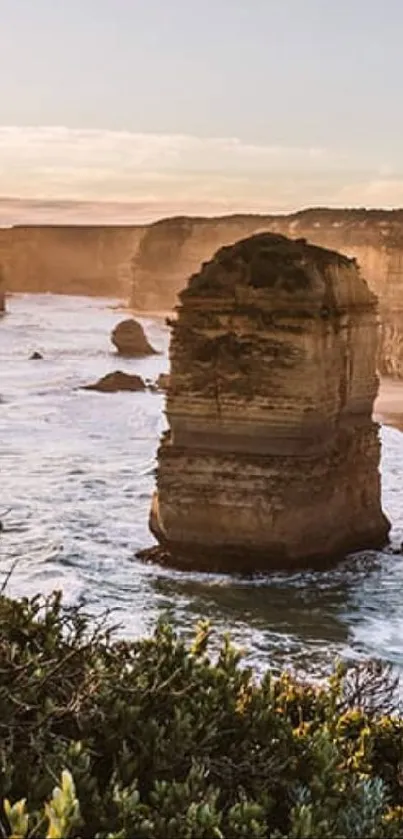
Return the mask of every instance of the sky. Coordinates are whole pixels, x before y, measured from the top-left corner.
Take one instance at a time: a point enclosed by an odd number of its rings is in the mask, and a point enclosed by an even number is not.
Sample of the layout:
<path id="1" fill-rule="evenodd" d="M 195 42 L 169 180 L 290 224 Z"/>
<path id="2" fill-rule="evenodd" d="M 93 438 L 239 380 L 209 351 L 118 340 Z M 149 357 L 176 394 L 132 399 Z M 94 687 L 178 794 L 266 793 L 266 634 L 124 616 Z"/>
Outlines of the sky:
<path id="1" fill-rule="evenodd" d="M 285 212 L 312 205 L 403 207 L 403 108 L 401 104 L 403 3 L 397 0 L 181 0 L 0 0 L 0 219 L 17 214 L 26 220 L 42 206 L 62 215 L 83 203 L 90 215 L 102 204 L 104 215 L 146 221 L 166 213 Z"/>

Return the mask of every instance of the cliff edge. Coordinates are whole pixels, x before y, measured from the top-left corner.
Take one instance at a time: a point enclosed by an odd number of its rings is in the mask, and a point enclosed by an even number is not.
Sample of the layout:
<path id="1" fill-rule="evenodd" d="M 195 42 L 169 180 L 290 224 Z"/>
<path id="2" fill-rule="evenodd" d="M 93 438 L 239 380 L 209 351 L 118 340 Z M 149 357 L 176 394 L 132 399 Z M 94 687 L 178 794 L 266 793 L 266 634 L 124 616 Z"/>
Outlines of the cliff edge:
<path id="1" fill-rule="evenodd" d="M 31 225 L 0 229 L 0 256 L 4 269 L 4 276 L 8 291 L 39 293 L 51 292 L 60 294 L 109 296 L 129 299 L 131 284 L 131 257 L 139 246 L 145 228 L 138 226 Z"/>

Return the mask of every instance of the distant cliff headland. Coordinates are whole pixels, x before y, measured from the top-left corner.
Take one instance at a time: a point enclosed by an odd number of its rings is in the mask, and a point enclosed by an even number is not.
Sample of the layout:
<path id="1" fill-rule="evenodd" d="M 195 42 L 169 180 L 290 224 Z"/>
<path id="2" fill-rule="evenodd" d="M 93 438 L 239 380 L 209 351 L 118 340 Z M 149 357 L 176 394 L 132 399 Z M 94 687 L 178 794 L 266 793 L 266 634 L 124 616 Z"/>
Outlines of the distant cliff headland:
<path id="1" fill-rule="evenodd" d="M 126 299 L 134 309 L 142 311 L 170 310 L 176 305 L 178 293 L 203 262 L 209 260 L 220 246 L 232 244 L 242 238 L 265 231 L 279 233 L 295 239 L 304 237 L 308 242 L 338 251 L 350 257 L 355 257 L 371 289 L 378 296 L 382 327 L 379 367 L 381 374 L 403 377 L 403 210 L 390 211 L 357 209 L 346 210 L 320 209 L 305 210 L 289 215 L 240 215 L 211 218 L 181 217 L 169 218 L 144 226 L 18 226 L 0 229 L 0 256 L 6 287 L 9 291 L 50 292 L 77 294 L 111 295 Z"/>
<path id="2" fill-rule="evenodd" d="M 0 261 L 3 271 L 5 285 L 8 291 L 39 293 L 47 292 L 121 297 L 128 300 L 131 292 L 131 260 L 139 245 L 144 229 L 140 226 L 37 225 L 0 228 Z"/>

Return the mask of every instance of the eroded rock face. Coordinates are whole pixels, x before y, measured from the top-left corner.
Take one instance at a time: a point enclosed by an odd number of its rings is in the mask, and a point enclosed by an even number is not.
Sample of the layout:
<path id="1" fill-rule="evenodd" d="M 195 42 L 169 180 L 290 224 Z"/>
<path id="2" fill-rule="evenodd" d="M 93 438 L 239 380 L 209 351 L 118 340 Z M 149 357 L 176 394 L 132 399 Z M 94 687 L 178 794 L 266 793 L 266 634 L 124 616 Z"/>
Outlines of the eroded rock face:
<path id="1" fill-rule="evenodd" d="M 111 339 L 119 354 L 128 357 L 141 357 L 156 354 L 156 352 L 149 343 L 142 326 L 135 319 L 126 319 L 118 324 L 112 332 Z"/>
<path id="2" fill-rule="evenodd" d="M 107 393 L 122 391 L 132 391 L 136 392 L 145 390 L 146 388 L 144 381 L 140 376 L 133 374 L 128 374 L 121 371 L 117 371 L 107 374 L 96 382 L 82 387 L 82 389 Z"/>
<path id="3" fill-rule="evenodd" d="M 350 257 L 356 258 L 371 289 L 379 299 L 382 328 L 379 355 L 379 369 L 383 374 L 403 378 L 403 231 L 403 210 L 387 211 L 353 209 L 349 210 L 320 208 L 301 211 L 287 216 L 261 215 L 244 215 L 216 218 L 178 218 L 164 219 L 149 226 L 140 240 L 132 261 L 132 306 L 139 310 L 167 310 L 176 305 L 178 293 L 183 289 L 185 278 L 197 270 L 201 262 L 211 259 L 218 247 L 235 243 L 239 239 L 264 231 L 279 233 L 291 238 L 305 238 L 313 244 L 336 250 Z"/>
<path id="4" fill-rule="evenodd" d="M 42 293 L 47 292 L 77 295 L 93 295 L 119 297 L 127 299 L 130 293 L 131 275 L 130 263 L 145 229 L 138 226 L 88 225 L 27 225 L 0 229 L 0 258 L 3 264 L 8 290 L 12 292 Z"/>
<path id="5" fill-rule="evenodd" d="M 352 261 L 333 252 L 265 233 L 224 248 L 192 278 L 181 295 L 177 321 L 172 324 L 170 388 L 167 397 L 168 432 L 163 436 L 158 454 L 157 484 L 149 524 L 161 547 L 160 553 L 174 564 L 198 568 L 249 571 L 279 566 L 287 568 L 314 563 L 322 565 L 349 552 L 384 545 L 390 528 L 380 506 L 380 491 L 378 426 L 370 419 L 378 384 L 375 368 L 377 341 L 377 302 Z"/>

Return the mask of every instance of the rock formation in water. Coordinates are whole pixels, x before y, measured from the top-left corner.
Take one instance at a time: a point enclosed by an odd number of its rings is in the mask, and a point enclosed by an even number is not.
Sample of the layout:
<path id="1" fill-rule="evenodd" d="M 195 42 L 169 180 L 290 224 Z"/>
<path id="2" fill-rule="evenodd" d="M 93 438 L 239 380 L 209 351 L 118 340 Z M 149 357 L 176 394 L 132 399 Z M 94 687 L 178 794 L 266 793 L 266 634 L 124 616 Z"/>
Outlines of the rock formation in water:
<path id="1" fill-rule="evenodd" d="M 156 352 L 149 343 L 142 326 L 135 320 L 131 318 L 120 322 L 114 329 L 111 336 L 111 340 L 120 355 L 128 357 L 141 357 L 156 354 Z"/>
<path id="2" fill-rule="evenodd" d="M 132 391 L 137 392 L 146 390 L 146 386 L 143 380 L 140 376 L 134 374 L 130 374 L 120 371 L 117 371 L 107 374 L 96 382 L 95 383 L 84 386 L 80 389 L 109 393 L 121 391 Z"/>
<path id="3" fill-rule="evenodd" d="M 150 391 L 154 393 L 166 393 L 168 389 L 169 385 L 170 378 L 169 374 L 161 373 L 156 380 L 152 381 L 146 381 Z"/>
<path id="4" fill-rule="evenodd" d="M 314 209 L 299 212 L 288 216 L 255 216 L 249 215 L 206 219 L 178 218 L 166 219 L 149 226 L 140 241 L 132 262 L 132 306 L 139 310 L 168 310 L 175 306 L 178 294 L 184 285 L 185 278 L 193 273 L 203 261 L 211 259 L 218 247 L 231 244 L 241 238 L 263 231 L 277 232 L 295 239 L 304 237 L 311 243 L 336 250 L 358 261 L 371 289 L 379 298 L 382 327 L 379 361 L 379 371 L 384 375 L 403 377 L 403 210 L 384 211 Z"/>
<path id="5" fill-rule="evenodd" d="M 156 384 L 157 389 L 161 392 L 167 392 L 170 384 L 170 375 L 166 373 L 161 373 L 158 377 Z"/>
<path id="6" fill-rule="evenodd" d="M 352 551 L 381 547 L 387 540 L 389 525 L 380 507 L 380 491 L 378 426 L 370 419 L 378 384 L 375 368 L 377 340 L 377 303 L 353 261 L 337 253 L 266 233 L 223 248 L 192 277 L 181 295 L 177 321 L 172 324 L 170 385 L 167 397 L 168 432 L 164 434 L 158 452 L 157 484 L 149 524 L 160 545 L 156 555 L 182 567 L 249 571 L 279 567 L 289 568 L 314 563 L 321 566 Z"/>
<path id="7" fill-rule="evenodd" d="M 7 289 L 13 292 L 47 292 L 67 294 L 110 296 L 128 299 L 130 293 L 131 275 L 130 265 L 133 254 L 137 249 L 145 228 L 138 226 L 126 226 L 32 225 L 0 229 L 0 259 L 3 264 Z"/>
<path id="8" fill-rule="evenodd" d="M 31 360 L 43 360 L 43 356 L 40 352 L 36 351 L 35 351 L 31 354 L 30 359 Z"/>
<path id="9" fill-rule="evenodd" d="M 403 378 L 403 211 L 311 209 L 286 216 L 264 215 L 245 215 L 217 218 L 171 218 L 146 226 L 35 225 L 0 228 L 0 261 L 3 265 L 7 290 L 14 291 L 105 295 L 128 299 L 136 311 L 159 311 L 172 309 L 187 276 L 197 270 L 200 263 L 211 258 L 218 248 L 259 232 L 267 231 L 280 233 L 293 238 L 307 238 L 311 243 L 330 248 L 357 259 L 372 291 L 379 297 L 382 323 L 379 362 L 380 374 Z"/>

